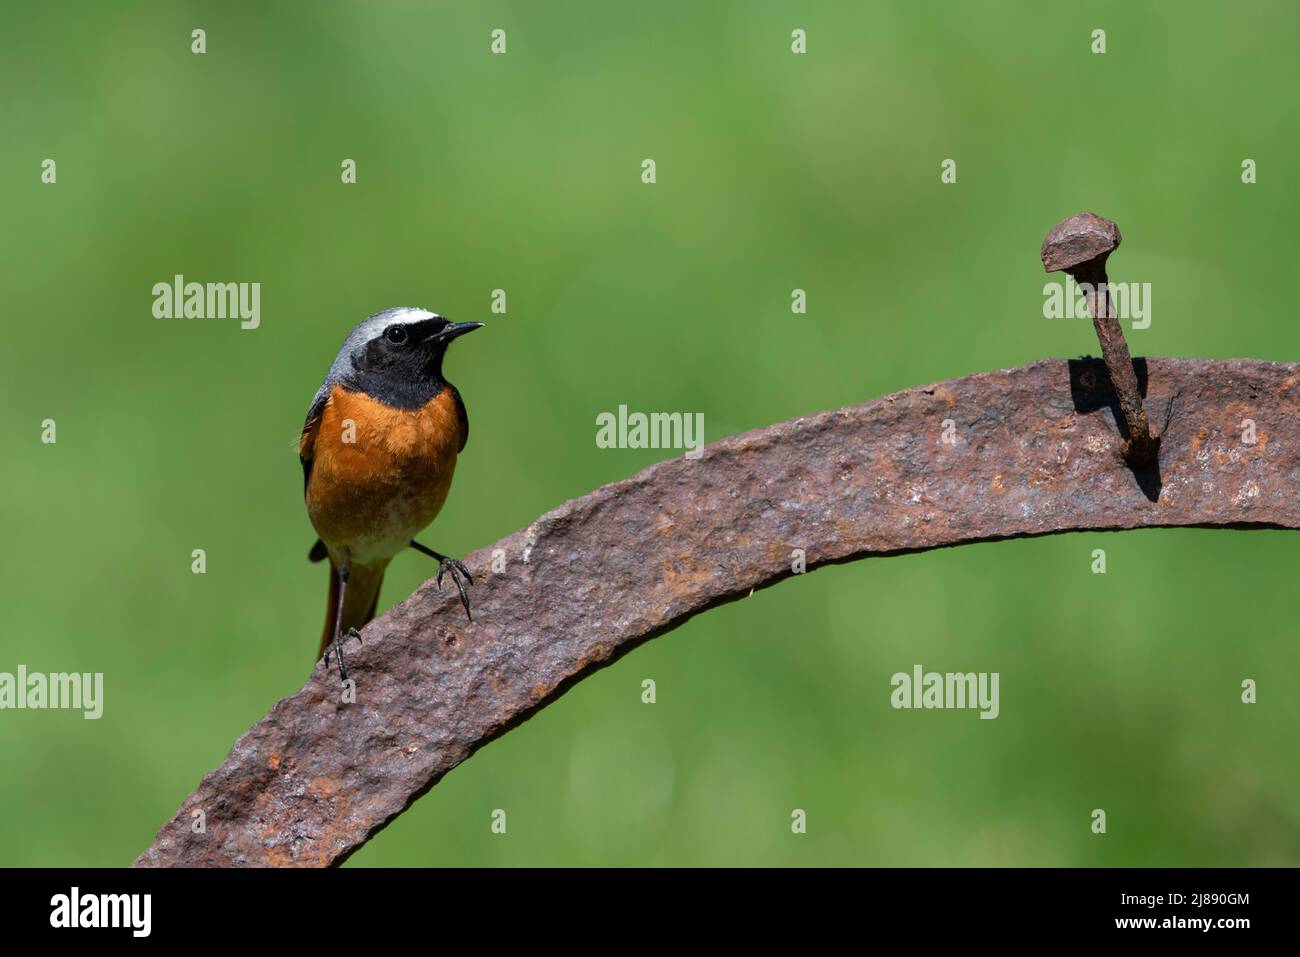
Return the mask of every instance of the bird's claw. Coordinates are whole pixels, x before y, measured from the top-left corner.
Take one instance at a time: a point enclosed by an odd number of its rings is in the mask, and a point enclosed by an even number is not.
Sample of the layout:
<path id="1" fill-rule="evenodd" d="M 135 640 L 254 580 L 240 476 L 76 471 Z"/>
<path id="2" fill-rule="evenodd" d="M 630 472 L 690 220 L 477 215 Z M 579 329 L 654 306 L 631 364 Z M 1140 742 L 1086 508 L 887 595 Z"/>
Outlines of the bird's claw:
<path id="1" fill-rule="evenodd" d="M 336 655 L 339 673 L 341 682 L 347 682 L 347 673 L 342 652 L 343 646 L 349 639 L 356 638 L 360 643 L 364 643 L 360 632 L 355 627 L 351 627 L 340 636 L 336 636 L 328 647 L 324 656 L 324 662 L 327 668 L 329 667 L 331 655 Z"/>
<path id="2" fill-rule="evenodd" d="M 452 580 L 458 589 L 459 595 L 469 620 L 473 621 L 468 595 L 465 584 L 473 585 L 472 577 L 464 565 L 459 560 L 443 556 L 439 560 L 439 569 L 436 578 L 436 583 L 440 590 L 444 574 L 449 573 Z M 462 575 L 465 581 L 461 581 Z"/>

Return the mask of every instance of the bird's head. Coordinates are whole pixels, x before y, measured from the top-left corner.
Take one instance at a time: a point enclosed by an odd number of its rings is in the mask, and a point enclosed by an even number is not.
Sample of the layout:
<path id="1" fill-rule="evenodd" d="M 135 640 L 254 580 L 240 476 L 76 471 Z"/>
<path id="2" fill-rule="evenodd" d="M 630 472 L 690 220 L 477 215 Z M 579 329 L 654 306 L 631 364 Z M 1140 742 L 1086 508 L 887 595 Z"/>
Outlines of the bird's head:
<path id="1" fill-rule="evenodd" d="M 448 346 L 458 337 L 483 326 L 481 322 L 455 322 L 423 309 L 405 307 L 388 310 L 372 315 L 355 327 L 345 342 L 331 370 L 331 376 L 347 389 L 361 391 L 390 405 L 405 408 L 421 406 L 446 386 L 441 370 Z"/>

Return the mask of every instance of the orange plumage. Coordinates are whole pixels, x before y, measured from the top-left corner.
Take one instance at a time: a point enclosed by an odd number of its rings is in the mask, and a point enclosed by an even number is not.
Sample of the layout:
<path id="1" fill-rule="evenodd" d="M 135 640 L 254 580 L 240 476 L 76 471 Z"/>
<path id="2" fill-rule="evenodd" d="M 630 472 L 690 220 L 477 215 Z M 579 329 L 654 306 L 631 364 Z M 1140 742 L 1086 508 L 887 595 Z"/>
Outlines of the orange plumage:
<path id="1" fill-rule="evenodd" d="M 449 385 L 421 407 L 411 410 L 393 408 L 367 395 L 334 385 L 318 417 L 304 429 L 299 453 L 311 463 L 305 491 L 308 514 L 332 561 L 330 597 L 321 649 L 322 655 L 335 633 L 335 610 L 339 588 L 337 570 L 346 555 L 350 573 L 340 629 L 360 628 L 374 616 L 383 575 L 389 561 L 437 516 L 447 498 L 459 451 L 464 445 L 464 429 L 453 390 Z"/>

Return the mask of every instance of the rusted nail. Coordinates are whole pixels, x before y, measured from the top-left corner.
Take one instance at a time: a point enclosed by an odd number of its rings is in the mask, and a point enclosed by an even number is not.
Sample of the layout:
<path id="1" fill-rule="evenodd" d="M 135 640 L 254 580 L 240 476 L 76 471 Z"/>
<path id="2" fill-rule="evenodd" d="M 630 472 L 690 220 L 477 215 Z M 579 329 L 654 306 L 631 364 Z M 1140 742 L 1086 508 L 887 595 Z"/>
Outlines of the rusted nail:
<path id="1" fill-rule="evenodd" d="M 1106 261 L 1110 253 L 1120 245 L 1121 235 L 1115 223 L 1089 212 L 1081 212 L 1061 222 L 1048 233 L 1042 245 L 1041 256 L 1045 271 L 1065 271 L 1084 289 L 1104 360 L 1123 416 L 1127 433 L 1123 457 L 1134 467 L 1145 467 L 1156 461 L 1160 438 L 1151 433 L 1129 350 L 1119 320 L 1113 313 L 1107 282 Z"/>

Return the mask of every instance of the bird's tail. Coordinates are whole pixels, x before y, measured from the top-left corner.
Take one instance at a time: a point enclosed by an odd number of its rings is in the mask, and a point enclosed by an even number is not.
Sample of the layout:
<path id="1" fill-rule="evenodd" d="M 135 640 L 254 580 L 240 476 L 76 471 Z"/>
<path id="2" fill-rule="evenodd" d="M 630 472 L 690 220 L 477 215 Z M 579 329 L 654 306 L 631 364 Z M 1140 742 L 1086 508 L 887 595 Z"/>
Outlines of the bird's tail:
<path id="1" fill-rule="evenodd" d="M 375 617 L 385 566 L 374 568 L 362 566 L 353 566 L 350 572 L 342 613 L 340 633 L 344 633 L 350 628 L 360 629 Z M 341 586 L 340 575 L 331 560 L 328 599 L 324 628 L 317 659 L 321 658 L 332 641 L 335 634 L 339 592 Z"/>

